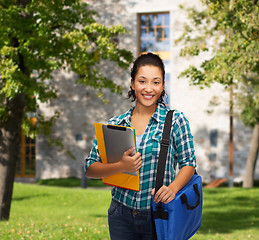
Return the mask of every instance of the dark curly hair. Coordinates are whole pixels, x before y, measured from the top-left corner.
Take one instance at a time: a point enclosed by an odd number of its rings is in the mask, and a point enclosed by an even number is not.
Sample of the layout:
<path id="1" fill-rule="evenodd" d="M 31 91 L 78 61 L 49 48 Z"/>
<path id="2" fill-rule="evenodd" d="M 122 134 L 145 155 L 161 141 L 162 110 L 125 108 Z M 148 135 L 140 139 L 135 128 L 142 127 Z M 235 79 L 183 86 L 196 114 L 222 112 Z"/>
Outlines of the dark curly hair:
<path id="1" fill-rule="evenodd" d="M 131 78 L 134 82 L 135 81 L 135 77 L 138 71 L 141 66 L 151 65 L 154 66 L 159 67 L 162 73 L 163 81 L 164 83 L 165 75 L 165 69 L 164 64 L 161 58 L 157 55 L 149 52 L 150 53 L 143 54 L 138 57 L 134 62 L 133 66 L 131 70 Z M 136 100 L 136 97 L 135 92 L 130 86 L 130 89 L 128 93 L 128 97 L 129 99 L 132 98 L 132 102 Z M 165 95 L 165 90 L 163 90 L 158 100 L 156 101 L 159 103 L 164 103 L 164 101 L 163 99 Z"/>

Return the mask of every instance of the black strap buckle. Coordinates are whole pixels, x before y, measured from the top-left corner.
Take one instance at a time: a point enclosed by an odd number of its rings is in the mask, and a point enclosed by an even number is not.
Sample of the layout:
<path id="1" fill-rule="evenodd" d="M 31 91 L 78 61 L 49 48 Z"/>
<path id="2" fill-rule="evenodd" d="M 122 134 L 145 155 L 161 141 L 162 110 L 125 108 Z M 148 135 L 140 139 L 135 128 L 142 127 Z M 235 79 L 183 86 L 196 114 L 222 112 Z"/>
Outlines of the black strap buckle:
<path id="1" fill-rule="evenodd" d="M 156 208 L 156 211 L 153 211 L 154 217 L 154 219 L 159 219 L 168 220 L 168 212 L 164 210 L 163 206 L 162 205 L 160 201 L 155 208 Z"/>

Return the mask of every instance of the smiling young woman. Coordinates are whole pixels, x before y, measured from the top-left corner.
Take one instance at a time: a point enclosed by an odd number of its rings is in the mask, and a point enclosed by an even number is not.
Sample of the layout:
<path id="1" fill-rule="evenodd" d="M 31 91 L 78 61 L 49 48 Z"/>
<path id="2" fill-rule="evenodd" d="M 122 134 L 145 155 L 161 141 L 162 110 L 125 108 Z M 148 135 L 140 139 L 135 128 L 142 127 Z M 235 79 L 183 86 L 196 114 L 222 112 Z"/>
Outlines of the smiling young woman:
<path id="1" fill-rule="evenodd" d="M 125 152 L 120 161 L 116 163 L 106 164 L 102 164 L 99 154 L 96 140 L 88 158 L 86 158 L 85 163 L 86 176 L 93 178 L 100 178 L 109 176 L 117 173 L 139 171 L 140 177 L 140 191 L 136 191 L 114 187 L 112 191 L 112 199 L 110 207 L 108 211 L 108 217 L 110 236 L 111 240 L 126 239 L 124 240 L 151 239 L 152 234 L 151 213 L 152 194 L 154 196 L 155 176 L 159 155 L 161 138 L 166 114 L 169 110 L 163 102 L 165 80 L 164 82 L 165 72 L 163 62 L 159 56 L 151 53 L 147 53 L 140 56 L 135 60 L 131 72 L 131 85 L 128 97 L 135 101 L 135 106 L 123 114 L 112 118 L 108 122 L 108 124 L 119 125 L 135 128 L 136 136 L 137 153 L 132 157 L 132 148 Z M 174 199 L 175 195 L 189 180 L 192 176 L 196 165 L 196 161 L 193 144 L 193 139 L 190 130 L 188 121 L 181 112 L 175 110 L 173 118 L 170 136 L 170 143 L 168 151 L 168 160 L 166 164 L 167 173 L 165 174 L 164 185 L 158 191 L 154 197 L 154 201 L 159 201 L 167 203 Z M 176 170 L 177 164 L 181 170 L 176 176 Z"/>

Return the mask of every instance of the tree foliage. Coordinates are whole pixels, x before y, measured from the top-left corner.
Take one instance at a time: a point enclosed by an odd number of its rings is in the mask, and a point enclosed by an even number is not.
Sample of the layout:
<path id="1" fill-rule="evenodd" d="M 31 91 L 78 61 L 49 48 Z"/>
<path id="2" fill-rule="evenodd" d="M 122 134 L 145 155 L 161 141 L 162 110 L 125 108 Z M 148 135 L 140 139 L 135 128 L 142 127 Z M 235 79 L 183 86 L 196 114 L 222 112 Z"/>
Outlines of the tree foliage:
<path id="1" fill-rule="evenodd" d="M 58 90 L 48 83 L 51 78 L 51 73 L 55 70 L 67 69 L 76 73 L 80 76 L 78 82 L 92 87 L 101 93 L 103 88 L 108 88 L 117 93 L 121 93 L 121 87 L 100 73 L 99 69 L 101 60 L 107 60 L 114 61 L 120 68 L 127 68 L 132 60 L 132 56 L 130 52 L 119 48 L 113 38 L 121 34 L 127 33 L 127 30 L 121 26 L 117 26 L 107 27 L 96 22 L 97 13 L 89 8 L 87 4 L 80 0 L 57 0 L 53 1 L 45 0 L 0 0 L 0 71 L 1 75 L 0 80 L 0 112 L 1 122 L 7 119 L 9 113 L 5 104 L 7 99 L 11 99 L 18 94 L 24 93 L 26 97 L 26 106 L 25 111 L 31 111 L 36 108 L 37 102 L 46 102 L 51 98 L 56 98 Z M 50 123 L 58 116 L 57 112 L 54 117 L 47 122 L 44 116 L 38 115 L 38 125 L 42 132 L 48 135 Z M 25 130 L 32 130 L 32 126 L 26 115 L 24 115 L 23 125 Z M 32 77 L 36 72 L 37 78 Z"/>
<path id="2" fill-rule="evenodd" d="M 201 53 L 207 51 L 211 57 L 204 61 L 198 66 L 189 66 L 180 76 L 189 78 L 191 83 L 202 87 L 210 87 L 212 83 L 217 82 L 229 89 L 234 89 L 234 107 L 239 109 L 239 115 L 244 124 L 253 128 L 253 132 L 249 154 L 247 161 L 243 184 L 244 187 L 253 187 L 253 182 L 256 163 L 259 150 L 259 63 L 259 4 L 257 0 L 201 0 L 204 5 L 204 10 L 198 11 L 193 8 L 186 9 L 189 15 L 190 24 L 186 25 L 184 33 L 177 41 L 183 43 L 185 47 L 181 51 L 181 56 L 197 56 Z M 233 107 L 233 101 L 231 104 L 231 112 Z"/>
<path id="3" fill-rule="evenodd" d="M 177 40 L 185 45 L 181 52 L 181 56 L 196 56 L 205 51 L 210 52 L 211 58 L 204 60 L 200 66 L 189 66 L 181 75 L 189 78 L 192 84 L 202 87 L 209 87 L 212 83 L 217 82 L 222 84 L 227 88 L 231 85 L 235 86 L 236 97 L 236 105 L 240 108 L 241 112 L 240 116 L 246 125 L 253 126 L 259 122 L 259 80 L 258 76 L 259 70 L 259 13 L 259 4 L 257 0 L 202 0 L 205 7 L 203 11 L 198 11 L 193 8 L 187 9 L 191 23 L 186 25 L 184 34 Z"/>

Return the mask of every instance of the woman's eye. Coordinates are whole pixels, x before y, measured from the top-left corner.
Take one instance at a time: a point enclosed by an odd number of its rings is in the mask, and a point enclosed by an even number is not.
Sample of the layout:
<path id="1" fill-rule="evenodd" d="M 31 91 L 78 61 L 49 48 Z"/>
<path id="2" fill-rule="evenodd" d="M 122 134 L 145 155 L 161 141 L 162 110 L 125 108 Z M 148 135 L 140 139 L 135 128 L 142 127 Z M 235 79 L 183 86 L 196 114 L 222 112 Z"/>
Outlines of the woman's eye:
<path id="1" fill-rule="evenodd" d="M 161 83 L 157 81 L 153 83 L 155 84 L 156 85 L 160 84 Z"/>

